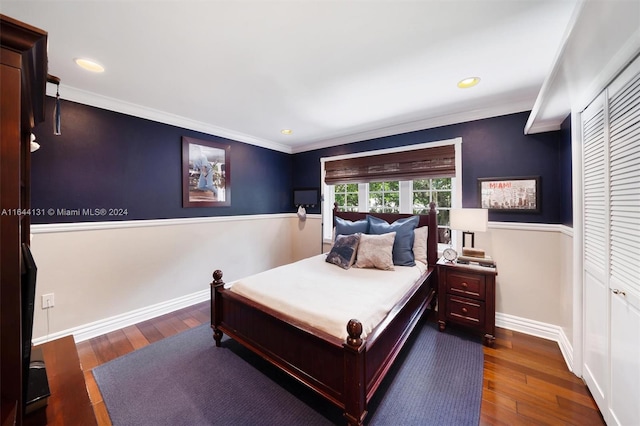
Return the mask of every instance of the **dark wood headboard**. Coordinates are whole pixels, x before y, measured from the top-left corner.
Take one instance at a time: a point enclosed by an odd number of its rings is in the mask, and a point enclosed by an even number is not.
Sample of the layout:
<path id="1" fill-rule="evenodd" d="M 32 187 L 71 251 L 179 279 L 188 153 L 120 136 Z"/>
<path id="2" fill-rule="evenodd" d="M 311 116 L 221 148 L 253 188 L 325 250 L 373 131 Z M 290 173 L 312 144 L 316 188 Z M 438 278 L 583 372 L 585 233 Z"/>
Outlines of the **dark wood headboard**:
<path id="1" fill-rule="evenodd" d="M 333 214 L 334 218 L 339 217 L 346 220 L 355 221 L 363 219 L 368 215 L 377 217 L 391 223 L 399 219 L 414 216 L 420 216 L 418 227 L 429 226 L 427 246 L 427 259 L 429 266 L 435 266 L 438 260 L 438 244 L 437 214 L 434 201 L 430 205 L 430 210 L 428 214 L 417 215 L 409 214 L 385 213 L 353 212 L 342 212 L 338 210 L 337 204 L 334 204 Z M 335 226 L 335 218 L 333 221 Z"/>

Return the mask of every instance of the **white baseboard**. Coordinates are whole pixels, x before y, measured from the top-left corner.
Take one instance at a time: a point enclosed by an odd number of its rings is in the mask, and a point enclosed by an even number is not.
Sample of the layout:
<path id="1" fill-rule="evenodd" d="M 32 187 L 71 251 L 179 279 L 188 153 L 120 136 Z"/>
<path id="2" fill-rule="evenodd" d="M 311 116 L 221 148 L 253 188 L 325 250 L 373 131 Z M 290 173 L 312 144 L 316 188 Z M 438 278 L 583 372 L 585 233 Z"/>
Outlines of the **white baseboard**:
<path id="1" fill-rule="evenodd" d="M 43 343 L 72 334 L 76 342 L 80 342 L 154 318 L 210 299 L 210 289 L 202 291 L 119 315 L 52 334 L 32 340 L 34 345 Z M 496 326 L 557 342 L 570 371 L 573 371 L 572 366 L 573 351 L 569 340 L 561 327 L 498 312 L 496 312 Z"/>
<path id="2" fill-rule="evenodd" d="M 86 340 L 148 320 L 204 301 L 210 300 L 210 290 L 206 289 L 198 292 L 132 311 L 119 315 L 76 327 L 51 334 L 33 340 L 33 344 L 35 345 L 47 342 L 69 335 L 73 335 L 76 343 Z"/>
<path id="3" fill-rule="evenodd" d="M 507 314 L 496 312 L 496 326 L 549 340 L 555 341 L 558 345 L 569 370 L 573 372 L 573 349 L 570 341 L 561 327 L 552 324 L 544 323 Z"/>

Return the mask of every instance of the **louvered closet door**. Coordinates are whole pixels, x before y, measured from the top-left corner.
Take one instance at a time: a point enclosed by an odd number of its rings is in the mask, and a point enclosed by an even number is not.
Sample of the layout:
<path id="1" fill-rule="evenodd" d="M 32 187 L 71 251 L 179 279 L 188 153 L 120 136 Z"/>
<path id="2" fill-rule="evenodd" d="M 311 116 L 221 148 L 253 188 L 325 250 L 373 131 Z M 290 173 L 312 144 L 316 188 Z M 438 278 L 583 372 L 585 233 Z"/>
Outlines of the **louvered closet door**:
<path id="1" fill-rule="evenodd" d="M 584 341 L 583 368 L 584 377 L 602 413 L 607 410 L 607 402 L 609 376 L 608 371 L 609 334 L 608 319 L 608 248 L 608 191 L 607 178 L 608 174 L 607 163 L 608 158 L 605 119 L 605 98 L 604 94 L 592 103 L 582 114 L 583 162 L 583 193 L 584 255 L 583 259 L 584 269 L 584 293 L 583 297 L 585 317 L 584 328 L 585 337 Z"/>
<path id="2" fill-rule="evenodd" d="M 640 423 L 640 199 L 640 59 L 637 59 L 609 88 L 609 152 L 610 256 L 609 283 L 610 291 L 611 397 L 610 404 L 612 424 L 631 425 Z"/>

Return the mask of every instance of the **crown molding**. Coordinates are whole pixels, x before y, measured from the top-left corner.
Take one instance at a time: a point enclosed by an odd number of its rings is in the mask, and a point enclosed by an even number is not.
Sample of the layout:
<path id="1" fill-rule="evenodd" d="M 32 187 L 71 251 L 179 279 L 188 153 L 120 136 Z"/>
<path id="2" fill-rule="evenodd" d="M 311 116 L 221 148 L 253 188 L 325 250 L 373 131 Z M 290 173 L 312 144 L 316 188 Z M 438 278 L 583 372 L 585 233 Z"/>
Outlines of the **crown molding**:
<path id="1" fill-rule="evenodd" d="M 293 147 L 292 153 L 298 153 L 340 145 L 395 135 L 444 126 L 490 118 L 522 112 L 531 110 L 532 104 L 531 99 L 522 99 L 513 102 L 496 105 L 490 107 L 461 112 L 455 112 L 425 119 L 380 128 L 327 139 Z"/>
<path id="2" fill-rule="evenodd" d="M 62 99 L 107 110 L 116 112 L 161 123 L 201 132 L 281 152 L 291 154 L 292 150 L 290 146 L 255 137 L 239 132 L 173 114 L 112 98 L 61 84 L 60 91 Z M 47 96 L 55 97 L 55 88 L 47 87 Z"/>
<path id="3" fill-rule="evenodd" d="M 285 153 L 292 154 L 384 137 L 448 125 L 484 119 L 531 110 L 531 100 L 521 100 L 463 112 L 456 112 L 435 117 L 359 132 L 318 141 L 293 147 L 279 143 L 255 137 L 239 132 L 198 121 L 105 96 L 67 86 L 61 84 L 60 89 L 62 99 L 70 101 L 161 123 L 201 132 Z M 47 96 L 55 97 L 55 88 L 47 87 Z"/>

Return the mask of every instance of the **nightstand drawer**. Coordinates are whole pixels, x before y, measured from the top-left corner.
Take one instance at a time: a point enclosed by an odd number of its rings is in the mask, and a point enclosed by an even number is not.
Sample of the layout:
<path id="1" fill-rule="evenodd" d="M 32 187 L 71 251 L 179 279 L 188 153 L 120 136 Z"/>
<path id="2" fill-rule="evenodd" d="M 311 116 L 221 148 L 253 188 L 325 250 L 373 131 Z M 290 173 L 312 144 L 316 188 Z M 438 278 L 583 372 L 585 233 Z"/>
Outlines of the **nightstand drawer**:
<path id="1" fill-rule="evenodd" d="M 465 323 L 472 326 L 479 327 L 484 327 L 485 323 L 485 304 L 484 302 L 457 296 L 447 295 L 446 317 L 449 319 L 459 323 Z"/>
<path id="2" fill-rule="evenodd" d="M 447 275 L 447 293 L 456 294 L 462 296 L 485 300 L 485 276 L 478 274 L 470 274 L 454 271 L 449 271 Z"/>

